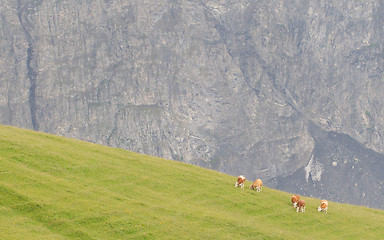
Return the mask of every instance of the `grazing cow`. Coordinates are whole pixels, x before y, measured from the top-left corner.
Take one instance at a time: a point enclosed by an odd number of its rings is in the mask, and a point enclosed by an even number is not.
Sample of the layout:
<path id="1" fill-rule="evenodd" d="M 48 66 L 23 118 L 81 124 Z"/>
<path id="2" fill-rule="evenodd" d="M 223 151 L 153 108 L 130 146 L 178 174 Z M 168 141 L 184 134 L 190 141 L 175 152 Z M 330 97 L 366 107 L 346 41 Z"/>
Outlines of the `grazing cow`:
<path id="1" fill-rule="evenodd" d="M 297 206 L 296 209 L 297 207 L 297 212 L 301 211 L 302 212 L 304 213 L 305 211 L 305 202 L 304 200 L 300 200 L 297 202 Z"/>
<path id="2" fill-rule="evenodd" d="M 319 213 L 321 211 L 322 211 L 326 213 L 327 213 L 327 210 L 328 204 L 327 200 L 321 200 L 320 206 L 318 208 Z"/>
<path id="3" fill-rule="evenodd" d="M 293 195 L 291 199 L 291 201 L 293 205 L 293 207 L 297 208 L 295 207 L 297 207 L 297 203 L 300 199 L 300 196 L 298 195 Z"/>
<path id="4" fill-rule="evenodd" d="M 246 179 L 243 175 L 239 175 L 241 176 L 238 176 L 237 182 L 235 183 L 235 187 L 236 187 L 240 186 L 243 190 L 244 188 L 244 184 L 246 180 Z"/>
<path id="5" fill-rule="evenodd" d="M 253 184 L 250 185 L 250 189 L 254 190 L 255 188 L 257 192 L 261 192 L 262 190 L 262 184 L 263 186 L 262 181 L 261 179 L 256 179 Z"/>

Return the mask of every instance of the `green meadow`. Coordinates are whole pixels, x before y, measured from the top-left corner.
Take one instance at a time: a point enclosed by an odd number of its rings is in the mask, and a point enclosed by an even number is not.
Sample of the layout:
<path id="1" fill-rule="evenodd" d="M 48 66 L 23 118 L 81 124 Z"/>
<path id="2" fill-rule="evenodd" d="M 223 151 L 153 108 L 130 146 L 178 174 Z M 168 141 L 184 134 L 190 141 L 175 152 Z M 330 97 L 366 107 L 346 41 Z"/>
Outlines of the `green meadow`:
<path id="1" fill-rule="evenodd" d="M 31 239 L 82 239 L 86 240 L 133 239 L 312 239 L 384 239 L 384 211 L 357 206 L 329 202 L 328 214 L 317 212 L 320 200 L 301 196 L 306 202 L 306 213 L 297 213 L 290 203 L 291 193 L 282 192 L 264 186 L 261 193 L 248 189 L 251 182 L 247 181 L 244 189 L 234 187 L 236 177 L 195 166 L 72 139 L 0 125 L 0 240 Z"/>

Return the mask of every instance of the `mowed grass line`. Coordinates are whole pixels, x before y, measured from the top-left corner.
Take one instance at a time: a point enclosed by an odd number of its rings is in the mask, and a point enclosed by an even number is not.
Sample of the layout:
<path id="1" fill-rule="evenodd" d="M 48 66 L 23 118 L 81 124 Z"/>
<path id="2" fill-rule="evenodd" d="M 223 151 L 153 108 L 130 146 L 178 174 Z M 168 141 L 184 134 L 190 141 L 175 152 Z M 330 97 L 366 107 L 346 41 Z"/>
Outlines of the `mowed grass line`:
<path id="1" fill-rule="evenodd" d="M 330 202 L 328 214 L 316 212 L 320 200 L 304 197 L 306 201 L 306 213 L 296 213 L 290 202 L 291 194 L 264 187 L 260 194 L 248 189 L 250 182 L 246 182 L 246 189 L 234 188 L 235 177 L 191 165 L 144 155 L 118 149 L 7 126 L 0 126 L 0 239 L 173 239 L 364 239 L 381 239 L 384 234 L 384 211 Z"/>

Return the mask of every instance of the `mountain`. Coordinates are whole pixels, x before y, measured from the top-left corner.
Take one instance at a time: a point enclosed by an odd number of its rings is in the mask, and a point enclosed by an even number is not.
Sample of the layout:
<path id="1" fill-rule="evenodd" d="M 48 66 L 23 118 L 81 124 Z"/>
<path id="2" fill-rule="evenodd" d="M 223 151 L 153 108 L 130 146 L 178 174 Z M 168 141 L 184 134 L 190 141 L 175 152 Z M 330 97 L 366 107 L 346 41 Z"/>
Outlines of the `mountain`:
<path id="1" fill-rule="evenodd" d="M 234 187 L 235 177 L 188 164 L 158 158 L 109 147 L 33 131 L 0 125 L 0 238 L 5 240 L 62 239 L 179 239 L 358 239 L 366 238 L 379 239 L 384 233 L 384 211 L 351 205 L 329 202 L 328 214 L 316 211 L 321 200 L 302 196 L 306 201 L 306 213 L 297 213 L 290 201 L 291 194 L 264 187 L 262 192 L 258 192 Z"/>
<path id="2" fill-rule="evenodd" d="M 384 54 L 383 41 L 384 3 L 378 0 L 366 1 L 293 0 L 285 1 L 214 0 L 200 1 L 174 0 L 122 1 L 85 1 L 3 0 L 0 9 L 0 123 L 64 136 L 198 165 L 233 175 L 243 174 L 249 179 L 262 178 L 267 186 L 328 199 L 383 209 L 384 195 L 383 185 L 384 176 L 376 171 L 384 171 L 384 93 Z"/>

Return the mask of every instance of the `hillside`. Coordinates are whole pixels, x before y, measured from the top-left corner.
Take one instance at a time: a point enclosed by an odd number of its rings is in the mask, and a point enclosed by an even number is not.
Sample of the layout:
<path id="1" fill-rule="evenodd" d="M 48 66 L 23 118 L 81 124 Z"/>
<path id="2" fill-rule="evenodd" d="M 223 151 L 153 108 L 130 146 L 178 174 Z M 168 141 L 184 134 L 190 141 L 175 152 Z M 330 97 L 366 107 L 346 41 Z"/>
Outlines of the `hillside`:
<path id="1" fill-rule="evenodd" d="M 328 214 L 316 212 L 319 200 L 303 197 L 307 202 L 306 213 L 296 213 L 290 204 L 290 194 L 265 187 L 261 193 L 245 189 L 234 188 L 235 177 L 187 164 L 134 153 L 123 150 L 7 126 L 0 126 L 0 238 L 6 240 L 27 239 L 212 239 L 377 239 L 384 234 L 384 211 L 330 202 Z"/>

